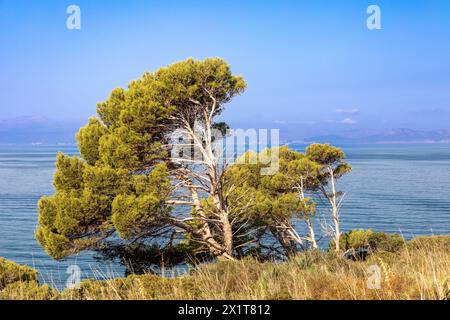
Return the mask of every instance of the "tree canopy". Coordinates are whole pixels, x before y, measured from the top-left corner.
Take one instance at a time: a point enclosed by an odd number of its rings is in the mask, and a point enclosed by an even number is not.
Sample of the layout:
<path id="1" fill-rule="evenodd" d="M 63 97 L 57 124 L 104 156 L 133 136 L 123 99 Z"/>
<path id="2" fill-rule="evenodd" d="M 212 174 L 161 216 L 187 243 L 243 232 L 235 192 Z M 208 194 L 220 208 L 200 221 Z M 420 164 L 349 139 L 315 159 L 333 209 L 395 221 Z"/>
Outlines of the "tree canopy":
<path id="1" fill-rule="evenodd" d="M 244 91 L 246 84 L 242 77 L 233 75 L 229 65 L 220 58 L 210 58 L 202 61 L 190 59 L 173 64 L 153 72 L 147 72 L 139 79 L 131 82 L 127 89 L 118 88 L 113 90 L 107 100 L 97 105 L 98 117 L 92 118 L 76 135 L 80 156 L 70 156 L 59 153 L 56 160 L 56 170 L 53 183 L 56 193 L 40 198 L 38 223 L 36 237 L 40 245 L 56 260 L 87 249 L 103 251 L 114 246 L 148 246 L 152 255 L 175 252 L 191 256 L 199 254 L 214 257 L 233 259 L 248 255 L 289 256 L 299 250 L 317 247 L 312 220 L 317 210 L 311 194 L 325 189 L 329 182 L 351 170 L 342 151 L 328 145 L 311 145 L 304 154 L 285 147 L 274 147 L 267 152 L 278 152 L 279 172 L 270 176 L 261 176 L 260 169 L 266 165 L 259 161 L 227 164 L 216 154 L 214 129 L 225 135 L 230 127 L 225 123 L 216 121 L 228 102 Z M 196 153 L 197 157 L 183 157 L 173 152 L 177 141 Z M 309 235 L 298 235 L 295 226 L 296 221 L 305 221 L 309 229 Z M 248 152 L 242 156 L 261 158 L 261 154 Z M 186 139 L 174 139 L 174 133 L 181 133 Z"/>
<path id="2" fill-rule="evenodd" d="M 149 238 L 180 225 L 191 232 L 194 227 L 173 217 L 173 205 L 168 201 L 173 191 L 174 165 L 170 160 L 170 134 L 180 128 L 193 128 L 195 120 L 211 126 L 213 118 L 222 112 L 224 104 L 244 90 L 245 83 L 242 77 L 232 75 L 228 64 L 220 59 L 213 58 L 200 61 L 189 59 L 169 66 L 152 73 L 146 72 L 141 78 L 130 83 L 127 90 L 120 88 L 113 90 L 107 100 L 97 105 L 98 118 L 91 118 L 86 126 L 80 129 L 76 136 L 81 157 L 70 157 L 63 154 L 58 154 L 54 179 L 55 194 L 39 200 L 39 223 L 36 235 L 38 241 L 54 258 L 61 258 L 85 249 L 94 249 L 107 239 L 114 236 L 130 241 Z"/>

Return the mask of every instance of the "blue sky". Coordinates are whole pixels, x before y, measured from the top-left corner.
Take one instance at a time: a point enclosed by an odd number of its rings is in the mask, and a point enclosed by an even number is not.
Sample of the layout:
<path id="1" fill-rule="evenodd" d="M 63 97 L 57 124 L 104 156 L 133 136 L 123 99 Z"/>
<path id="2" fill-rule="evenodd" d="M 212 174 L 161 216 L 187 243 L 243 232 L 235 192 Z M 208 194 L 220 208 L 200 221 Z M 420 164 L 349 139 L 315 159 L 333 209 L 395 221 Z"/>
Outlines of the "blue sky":
<path id="1" fill-rule="evenodd" d="M 221 118 L 236 127 L 286 127 L 300 136 L 340 132 L 346 130 L 363 130 L 405 127 L 424 130 L 450 128 L 450 1 L 396 1 L 364 0 L 318 1 L 105 1 L 98 0 L 43 1 L 0 0 L 0 119 L 30 116 L 79 125 L 95 114 L 96 103 L 105 99 L 113 87 L 124 86 L 144 72 L 190 57 L 202 59 L 211 56 L 222 57 L 230 63 L 234 72 L 243 75 L 248 83 L 247 91 L 231 103 Z M 381 7 L 382 30 L 368 30 L 366 26 L 367 8 L 371 3 Z M 66 7 L 76 3 L 81 9 L 81 30 L 67 30 L 66 25 Z"/>

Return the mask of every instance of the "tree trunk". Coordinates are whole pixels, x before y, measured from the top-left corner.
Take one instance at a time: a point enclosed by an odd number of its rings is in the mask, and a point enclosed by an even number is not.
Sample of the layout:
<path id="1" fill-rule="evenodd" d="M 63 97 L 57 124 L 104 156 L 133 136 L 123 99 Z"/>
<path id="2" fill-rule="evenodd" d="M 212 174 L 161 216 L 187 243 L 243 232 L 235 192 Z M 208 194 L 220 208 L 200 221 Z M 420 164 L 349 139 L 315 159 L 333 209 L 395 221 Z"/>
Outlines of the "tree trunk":
<path id="1" fill-rule="evenodd" d="M 225 251 L 229 256 L 233 256 L 234 252 L 232 227 L 230 222 L 227 207 L 223 197 L 220 178 L 220 170 L 216 156 L 213 151 L 211 131 L 211 123 L 209 118 L 205 114 L 205 131 L 206 135 L 205 140 L 205 151 L 208 156 L 209 177 L 210 181 L 210 194 L 212 198 L 220 217 L 222 224 L 223 240 L 223 244 Z"/>
<path id="2" fill-rule="evenodd" d="M 270 227 L 271 232 L 281 245 L 282 246 L 286 256 L 288 258 L 292 257 L 296 252 L 296 247 L 293 243 L 290 236 L 284 231 L 280 230 L 276 227 Z"/>
<path id="3" fill-rule="evenodd" d="M 225 250 L 228 255 L 233 256 L 234 249 L 233 246 L 233 234 L 232 227 L 229 221 L 227 212 L 222 217 L 224 244 Z"/>
<path id="4" fill-rule="evenodd" d="M 211 131 L 211 116 L 204 110 L 204 128 L 203 136 L 199 136 L 187 120 L 185 122 L 185 128 L 189 134 L 193 142 L 201 152 L 203 160 L 207 167 L 205 168 L 209 181 L 209 190 L 207 191 L 213 202 L 216 208 L 217 214 L 221 224 L 217 224 L 222 231 L 221 237 L 224 242 L 220 245 L 223 249 L 223 254 L 229 259 L 233 259 L 234 250 L 233 245 L 233 235 L 232 226 L 230 222 L 227 207 L 222 195 L 222 191 L 220 178 L 221 176 L 219 171 L 224 169 L 219 167 L 217 159 L 213 149 Z M 205 231 L 208 236 L 212 233 L 208 222 L 206 222 Z M 196 192 L 195 193 L 197 200 L 194 199 L 194 203 L 198 203 L 197 207 L 201 207 L 201 203 Z M 215 99 L 212 109 L 215 109 Z"/>
<path id="5" fill-rule="evenodd" d="M 305 221 L 308 227 L 309 231 L 309 241 L 314 249 L 317 249 L 318 247 L 315 236 L 315 232 L 311 221 L 309 217 L 307 215 L 305 218 Z M 303 178 L 300 179 L 299 194 L 300 198 L 303 202 L 305 200 L 304 187 Z"/>
<path id="6" fill-rule="evenodd" d="M 229 260 L 233 260 L 232 251 L 227 250 L 226 246 L 224 247 L 219 244 L 213 237 L 209 224 L 205 221 L 203 221 L 202 226 L 198 232 L 201 237 L 203 242 L 207 245 L 209 249 L 211 254 L 215 256 L 222 256 Z M 204 219 L 206 218 L 196 189 L 191 187 L 191 193 L 194 204 L 196 211 L 201 218 Z"/>
<path id="7" fill-rule="evenodd" d="M 233 240 L 233 235 L 232 226 L 229 220 L 229 217 L 226 206 L 223 200 L 213 188 L 212 193 L 213 202 L 214 202 L 217 210 L 220 217 L 222 227 L 223 237 L 223 244 L 225 251 L 228 255 L 233 256 L 234 251 Z"/>
<path id="8" fill-rule="evenodd" d="M 306 221 L 309 231 L 309 242 L 310 242 L 313 249 L 317 249 L 318 247 L 316 240 L 314 229 L 311 221 L 308 217 L 306 220 Z"/>
<path id="9" fill-rule="evenodd" d="M 333 217 L 334 225 L 335 232 L 334 237 L 336 248 L 335 246 L 335 251 L 340 251 L 340 228 L 339 221 L 337 215 L 337 208 L 335 207 L 333 207 L 332 213 Z"/>
<path id="10" fill-rule="evenodd" d="M 341 236 L 340 230 L 339 211 L 338 209 L 336 193 L 335 184 L 334 173 L 332 169 L 330 167 L 329 171 L 330 175 L 331 192 L 331 199 L 330 203 L 332 207 L 332 217 L 334 225 L 334 230 L 335 250 L 336 252 L 340 251 L 340 234 Z"/>

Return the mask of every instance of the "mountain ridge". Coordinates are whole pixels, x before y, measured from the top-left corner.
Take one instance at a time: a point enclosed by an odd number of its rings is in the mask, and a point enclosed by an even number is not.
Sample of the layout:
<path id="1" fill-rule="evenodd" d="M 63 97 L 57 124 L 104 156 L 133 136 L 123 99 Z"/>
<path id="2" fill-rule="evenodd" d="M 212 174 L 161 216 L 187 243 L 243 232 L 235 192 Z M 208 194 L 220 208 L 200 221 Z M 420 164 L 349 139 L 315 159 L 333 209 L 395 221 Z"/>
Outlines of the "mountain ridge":
<path id="1" fill-rule="evenodd" d="M 378 132 L 374 131 L 363 131 L 355 130 L 338 134 L 332 134 L 308 137 L 304 139 L 305 143 L 354 143 L 379 143 L 377 144 L 386 143 L 450 143 L 450 130 L 446 129 L 430 130 L 417 130 L 406 128 L 400 128 L 396 129 L 390 129 Z"/>

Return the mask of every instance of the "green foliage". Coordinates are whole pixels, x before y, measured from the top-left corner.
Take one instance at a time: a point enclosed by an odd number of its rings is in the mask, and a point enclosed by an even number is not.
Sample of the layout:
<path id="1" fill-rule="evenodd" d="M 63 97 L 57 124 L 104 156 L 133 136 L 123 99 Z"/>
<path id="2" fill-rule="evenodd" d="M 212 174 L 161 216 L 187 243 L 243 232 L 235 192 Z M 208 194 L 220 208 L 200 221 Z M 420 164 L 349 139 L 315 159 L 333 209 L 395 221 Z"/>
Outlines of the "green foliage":
<path id="1" fill-rule="evenodd" d="M 145 195 L 140 197 L 132 196 L 125 196 L 121 195 L 116 197 L 113 203 L 113 210 L 112 221 L 117 230 L 122 238 L 128 238 L 132 235 L 139 234 L 144 229 L 156 224 L 158 215 L 154 213 L 157 213 L 161 205 L 160 201 L 155 197 L 151 195 Z"/>
<path id="2" fill-rule="evenodd" d="M 250 151 L 246 153 L 233 165 L 228 168 L 225 177 L 225 191 L 231 213 L 238 212 L 238 218 L 232 217 L 245 224 L 248 228 L 237 228 L 236 234 L 240 237 L 239 232 L 247 235 L 243 238 L 247 241 L 258 241 L 266 232 L 270 232 L 270 237 L 279 243 L 280 248 L 275 255 L 279 256 L 279 252 L 284 252 L 285 255 L 290 256 L 301 248 L 306 248 L 297 240 L 292 241 L 292 235 L 295 235 L 293 220 L 304 220 L 309 222 L 311 217 L 316 214 L 316 205 L 311 197 L 318 183 L 318 176 L 320 175 L 321 165 L 311 160 L 304 154 L 283 146 L 283 147 L 264 150 L 260 154 Z M 261 175 L 261 170 L 265 165 L 261 159 L 274 152 L 278 153 L 278 172 L 273 175 Z M 271 252 L 262 253 L 261 248 L 255 247 L 249 250 L 247 254 L 270 258 Z"/>
<path id="3" fill-rule="evenodd" d="M 163 163 L 154 168 L 148 175 L 130 175 L 125 169 L 113 169 L 107 166 L 103 167 L 96 167 L 90 166 L 84 167 L 82 177 L 77 186 L 82 185 L 84 189 L 74 189 L 72 185 L 58 185 L 56 194 L 49 197 L 43 197 L 39 202 L 39 226 L 36 232 L 36 238 L 52 257 L 59 259 L 75 252 L 89 247 L 95 244 L 96 240 L 106 236 L 116 229 L 124 238 L 128 238 L 126 228 L 144 230 L 149 227 L 149 216 L 155 221 L 170 211 L 170 207 L 165 206 L 164 202 L 170 191 L 170 183 L 167 177 L 167 168 Z M 125 206 L 122 199 L 131 199 L 132 206 Z M 58 175 L 62 175 L 62 171 L 58 171 Z M 133 228 L 132 223 L 137 223 Z"/>
<path id="4" fill-rule="evenodd" d="M 322 165 L 331 165 L 339 163 L 339 162 L 346 157 L 343 151 L 336 147 L 331 146 L 327 144 L 313 144 L 306 148 L 306 154 L 311 160 L 316 162 Z"/>
<path id="5" fill-rule="evenodd" d="M 0 291 L 4 289 L 7 286 L 13 283 L 18 282 L 24 282 L 37 281 L 37 271 L 29 267 L 20 265 L 10 261 L 4 259 L 0 257 Z"/>
<path id="6" fill-rule="evenodd" d="M 37 228 L 35 235 L 37 241 L 46 251 L 52 258 L 57 259 L 62 259 L 71 254 L 71 250 L 72 246 L 69 239 L 63 235 L 56 233 L 57 230 L 54 232 L 42 225 Z"/>
<path id="7" fill-rule="evenodd" d="M 241 76 L 233 76 L 230 69 L 229 65 L 221 59 L 215 58 L 209 58 L 202 61 L 188 59 L 160 69 L 153 74 L 147 73 L 144 75 L 144 79 L 150 79 L 154 81 L 156 94 L 162 101 L 173 108 L 177 113 L 194 115 L 193 122 L 197 117 L 195 115 L 202 114 L 205 106 L 211 105 L 213 96 L 216 103 L 216 107 L 212 113 L 212 118 L 223 111 L 223 106 L 235 96 L 243 92 L 246 86 L 245 82 Z"/>
<path id="8" fill-rule="evenodd" d="M 112 128 L 120 126 L 119 119 L 120 121 L 120 115 L 122 111 L 126 108 L 126 98 L 127 92 L 122 88 L 116 88 L 110 93 L 109 98 L 105 102 L 97 103 L 97 112 L 99 116 L 102 121 L 108 128 Z"/>
<path id="9" fill-rule="evenodd" d="M 403 238 L 399 235 L 395 233 L 389 234 L 382 232 L 376 232 L 369 229 L 365 230 L 359 229 L 361 230 L 353 230 L 349 232 L 343 234 L 340 239 L 340 243 L 341 249 L 345 251 L 351 249 L 359 249 L 364 248 L 368 249 L 373 252 L 381 251 L 390 252 L 398 252 L 403 246 L 405 242 Z M 329 245 L 329 250 L 333 250 L 335 246 L 333 239 Z"/>
<path id="10" fill-rule="evenodd" d="M 180 127 L 183 120 L 195 121 L 206 112 L 213 117 L 221 113 L 225 103 L 243 91 L 246 85 L 242 77 L 233 75 L 228 64 L 221 59 L 213 58 L 202 61 L 190 59 L 176 63 L 155 72 L 147 72 L 140 78 L 131 82 L 126 89 L 118 88 L 113 90 L 107 99 L 97 105 L 98 118 L 91 118 L 86 126 L 80 129 L 76 136 L 81 157 L 70 157 L 61 153 L 57 156 L 54 180 L 55 194 L 41 198 L 39 202 L 39 214 L 36 238 L 40 245 L 56 260 L 86 249 L 98 250 L 107 239 L 117 235 L 127 242 L 138 239 L 144 241 L 162 228 L 168 232 L 171 228 L 171 206 L 167 204 L 172 192 L 172 185 L 170 169 L 173 165 L 169 160 L 168 136 Z M 225 129 L 226 125 L 219 122 L 218 129 Z"/>
<path id="11" fill-rule="evenodd" d="M 36 270 L 27 266 L 17 264 L 11 261 L 6 260 L 0 257 L 0 300 L 47 300 L 54 299 L 57 295 L 57 291 L 46 285 L 41 286 L 38 282 L 38 274 Z"/>
<path id="12" fill-rule="evenodd" d="M 245 249 L 258 251 L 255 245 L 268 229 L 272 233 L 289 228 L 293 231 L 291 219 L 308 219 L 316 213 L 316 207 L 310 196 L 322 184 L 326 184 L 331 174 L 338 178 L 352 168 L 344 162 L 345 156 L 340 149 L 327 145 L 311 145 L 304 154 L 285 147 L 266 150 L 258 154 L 249 152 L 242 157 L 257 160 L 231 166 L 220 181 L 212 181 L 212 176 L 221 176 L 221 172 L 211 175 L 215 168 L 209 168 L 204 172 L 212 193 L 207 196 L 199 193 L 207 222 L 193 209 L 183 213 L 197 219 L 184 219 L 172 207 L 177 204 L 192 204 L 193 194 L 181 196 L 188 201 L 173 201 L 180 199 L 179 182 L 189 180 L 197 180 L 192 170 L 189 177 L 179 171 L 181 164 L 170 160 L 171 135 L 179 129 L 193 129 L 195 122 L 224 132 L 229 128 L 224 122 L 215 122 L 215 117 L 221 114 L 227 102 L 244 91 L 246 84 L 242 77 L 233 75 L 228 64 L 221 59 L 211 58 L 201 61 L 190 59 L 175 63 L 154 72 L 145 72 L 141 78 L 130 82 L 127 89 L 114 89 L 106 100 L 97 105 L 98 118 L 91 118 L 86 126 L 80 129 L 76 137 L 81 157 L 58 154 L 54 179 L 55 194 L 40 198 L 36 240 L 56 260 L 84 250 L 101 250 L 112 238 L 124 245 L 136 242 L 168 248 L 184 240 L 187 250 L 200 249 L 198 245 L 192 246 L 199 238 L 216 255 L 220 255 L 222 243 L 229 251 L 241 246 L 240 252 L 226 252 L 230 255 L 245 255 Z M 261 176 L 261 170 L 266 166 L 261 159 L 272 152 L 279 152 L 279 172 L 271 176 Z M 235 232 L 225 240 L 224 229 L 228 222 Z M 174 233 L 175 229 L 183 231 L 183 236 Z M 228 219 L 227 223 L 217 223 L 222 219 Z M 285 248 L 288 244 L 289 240 L 282 243 Z M 206 182 L 189 181 L 193 184 Z M 221 215 L 225 211 L 227 217 Z"/>
<path id="13" fill-rule="evenodd" d="M 314 215 L 316 209 L 315 204 L 309 197 L 305 196 L 302 198 L 299 194 L 299 188 L 302 183 L 305 192 L 314 186 L 319 170 L 320 166 L 316 163 L 306 158 L 304 154 L 295 151 L 286 146 L 279 148 L 279 170 L 276 174 L 268 176 L 261 175 L 261 170 L 264 166 L 259 160 L 261 155 L 250 151 L 243 155 L 241 160 L 227 170 L 226 177 L 227 181 L 226 186 L 234 191 L 230 193 L 229 200 L 236 207 L 247 207 L 245 215 L 248 217 L 259 218 L 263 224 L 269 224 L 273 221 L 279 218 L 284 219 L 290 219 L 294 217 L 301 218 L 308 216 Z M 266 154 L 267 150 L 262 151 Z"/>
<path id="14" fill-rule="evenodd" d="M 80 129 L 76 136 L 78 143 L 78 147 L 82 156 L 86 161 L 89 165 L 95 165 L 100 158 L 99 149 L 100 139 L 108 133 L 108 129 L 96 118 L 90 118 L 88 124 L 84 127 Z"/>
<path id="15" fill-rule="evenodd" d="M 332 146 L 328 144 L 313 144 L 306 148 L 306 156 L 311 160 L 317 163 L 322 167 L 322 171 L 318 178 L 322 183 L 325 183 L 329 177 L 331 171 L 332 171 L 334 178 L 339 178 L 352 170 L 351 165 L 345 162 L 345 153 L 340 149 L 336 147 Z"/>
<path id="16" fill-rule="evenodd" d="M 67 156 L 62 153 L 58 153 L 56 161 L 56 171 L 53 182 L 55 189 L 59 191 L 63 191 L 80 190 L 83 186 L 83 176 L 84 170 L 86 166 L 85 162 L 81 159 L 77 157 L 71 157 Z"/>

